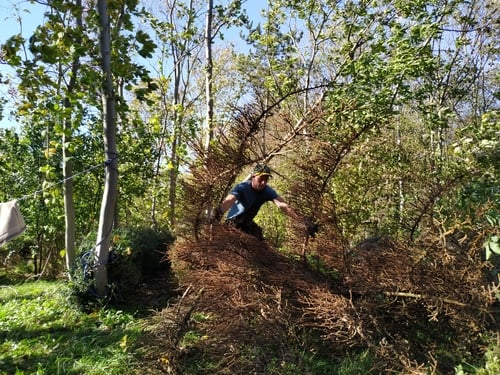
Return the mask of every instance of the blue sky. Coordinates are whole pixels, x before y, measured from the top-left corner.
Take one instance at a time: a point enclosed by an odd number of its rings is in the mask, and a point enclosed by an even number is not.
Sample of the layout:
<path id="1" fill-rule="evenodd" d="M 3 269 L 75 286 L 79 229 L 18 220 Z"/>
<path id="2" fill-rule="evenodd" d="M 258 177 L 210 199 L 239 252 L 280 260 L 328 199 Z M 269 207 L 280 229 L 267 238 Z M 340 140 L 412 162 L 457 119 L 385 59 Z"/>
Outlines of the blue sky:
<path id="1" fill-rule="evenodd" d="M 22 31 L 23 36 L 28 36 L 33 30 L 35 26 L 43 22 L 43 14 L 46 7 L 39 4 L 32 4 L 27 0 L 2 0 L 0 4 L 0 11 L 2 27 L 0 29 L 0 41 L 3 42 L 9 37 Z M 19 22 L 19 18 L 22 18 L 22 30 Z"/>
<path id="2" fill-rule="evenodd" d="M 28 38 L 36 27 L 43 23 L 46 7 L 39 4 L 33 3 L 29 0 L 0 0 L 0 19 L 1 23 L 0 30 L 0 44 L 3 44 L 7 39 L 16 34 L 21 33 L 23 37 Z M 260 15 L 260 9 L 267 7 L 267 0 L 247 0 L 243 6 L 246 7 L 248 15 L 252 19 L 257 19 Z M 10 109 L 8 103 L 4 109 L 4 117 L 0 122 L 0 128 L 8 128 L 15 127 L 16 123 L 9 119 L 9 113 Z M 0 73 L 5 78 L 11 74 L 11 70 L 6 66 L 0 64 Z M 10 96 L 6 93 L 7 87 L 0 85 L 0 95 L 5 98 Z M 226 41 L 232 39 L 230 35 L 226 32 Z M 215 3 L 219 2 L 215 0 Z"/>

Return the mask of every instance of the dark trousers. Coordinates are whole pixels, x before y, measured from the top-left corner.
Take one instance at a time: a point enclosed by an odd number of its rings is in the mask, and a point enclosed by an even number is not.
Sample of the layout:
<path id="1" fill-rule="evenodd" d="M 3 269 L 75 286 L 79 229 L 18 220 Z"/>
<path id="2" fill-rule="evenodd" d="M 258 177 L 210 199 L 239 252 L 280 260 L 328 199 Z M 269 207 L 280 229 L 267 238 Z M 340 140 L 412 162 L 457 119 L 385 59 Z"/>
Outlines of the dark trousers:
<path id="1" fill-rule="evenodd" d="M 228 219 L 225 223 L 232 225 L 238 229 L 246 233 L 255 237 L 260 240 L 264 240 L 262 228 L 253 221 L 247 222 L 249 221 L 240 221 L 236 219 Z"/>

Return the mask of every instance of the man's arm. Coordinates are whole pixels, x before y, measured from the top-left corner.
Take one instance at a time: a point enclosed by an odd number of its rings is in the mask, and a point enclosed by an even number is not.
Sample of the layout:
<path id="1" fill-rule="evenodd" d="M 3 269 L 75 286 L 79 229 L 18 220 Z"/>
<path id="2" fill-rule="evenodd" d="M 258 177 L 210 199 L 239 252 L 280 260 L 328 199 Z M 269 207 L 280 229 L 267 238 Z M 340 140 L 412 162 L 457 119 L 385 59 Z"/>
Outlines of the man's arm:
<path id="1" fill-rule="evenodd" d="M 214 208 L 209 211 L 207 217 L 208 215 L 208 220 L 211 224 L 212 223 L 220 221 L 220 220 L 224 214 L 234 203 L 237 199 L 235 195 L 231 194 L 228 194 L 225 199 L 221 202 L 221 204 Z"/>
<path id="2" fill-rule="evenodd" d="M 296 212 L 292 207 L 285 202 L 283 198 L 278 197 L 272 201 L 277 205 L 278 209 L 279 208 L 289 216 L 298 222 L 305 226 L 308 236 L 315 237 L 316 233 L 317 233 L 319 228 L 317 224 L 313 222 L 309 217 L 303 217 Z"/>
<path id="3" fill-rule="evenodd" d="M 237 199 L 236 196 L 232 194 L 228 194 L 218 207 L 219 213 L 220 211 L 221 216 L 235 203 Z"/>
<path id="4" fill-rule="evenodd" d="M 285 202 L 285 200 L 281 197 L 279 196 L 273 200 L 276 206 L 290 217 L 298 221 L 303 221 L 303 218 L 298 214 L 296 212 L 289 204 Z"/>

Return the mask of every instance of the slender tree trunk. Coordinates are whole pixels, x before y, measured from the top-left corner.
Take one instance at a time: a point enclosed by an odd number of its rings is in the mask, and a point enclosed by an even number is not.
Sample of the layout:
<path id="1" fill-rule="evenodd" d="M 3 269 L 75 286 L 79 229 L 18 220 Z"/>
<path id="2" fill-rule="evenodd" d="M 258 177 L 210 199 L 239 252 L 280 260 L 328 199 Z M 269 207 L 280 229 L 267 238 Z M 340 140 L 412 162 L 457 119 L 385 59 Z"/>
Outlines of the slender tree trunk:
<path id="1" fill-rule="evenodd" d="M 63 162 L 64 192 L 65 229 L 65 249 L 66 267 L 69 272 L 76 258 L 76 222 L 73 195 L 73 164 L 71 158 L 71 153 L 66 145 L 70 143 L 72 139 L 72 127 L 69 119 L 65 119 L 64 124 L 64 129 L 62 141 Z M 67 88 L 68 96 L 73 92 L 76 82 L 77 75 L 80 65 L 80 61 L 77 54 L 72 64 L 72 74 Z M 71 108 L 70 98 L 66 97 L 64 104 L 65 108 Z M 82 20 L 80 15 L 76 21 L 79 28 L 82 29 Z M 81 0 L 76 0 L 76 7 L 82 8 Z"/>
<path id="2" fill-rule="evenodd" d="M 65 225 L 65 249 L 66 269 L 69 271 L 75 261 L 76 255 L 76 246 L 75 241 L 76 235 L 75 218 L 75 214 L 73 198 L 73 180 L 72 163 L 70 157 L 71 154 L 65 145 L 70 141 L 69 137 L 64 133 L 63 136 L 63 155 L 64 197 Z"/>
<path id="3" fill-rule="evenodd" d="M 205 81 L 206 103 L 206 127 L 207 131 L 205 148 L 207 152 L 207 157 L 210 153 L 210 145 L 214 135 L 213 122 L 213 109 L 214 105 L 212 84 L 213 78 L 213 69 L 212 46 L 212 38 L 213 4 L 213 0 L 207 0 L 207 9 L 205 31 L 205 42 L 206 62 Z"/>
<path id="4" fill-rule="evenodd" d="M 96 267 L 95 276 L 96 290 L 99 296 L 105 296 L 107 293 L 107 265 L 113 221 L 116 203 L 118 187 L 117 153 L 116 144 L 116 126 L 114 94 L 111 70 L 111 49 L 110 26 L 107 5 L 107 0 L 98 0 L 97 4 L 101 27 L 100 44 L 102 63 L 102 67 L 105 79 L 102 96 L 103 106 L 103 125 L 104 147 L 106 160 L 105 183 L 101 206 L 98 233 L 96 247 Z"/>
<path id="5" fill-rule="evenodd" d="M 398 190 L 399 194 L 398 215 L 398 221 L 401 226 L 403 221 L 405 206 L 405 196 L 403 176 L 402 178 L 401 174 L 398 178 Z M 402 146 L 400 116 L 397 116 L 396 121 L 397 121 L 396 126 L 396 145 L 398 154 L 397 159 L 398 157 L 398 165 L 402 165 Z"/>
<path id="6" fill-rule="evenodd" d="M 177 129 L 179 125 L 178 124 L 177 115 L 175 115 L 174 124 L 174 132 L 173 141 L 171 145 L 172 149 L 171 150 L 170 158 L 172 166 L 169 171 L 169 211 L 168 216 L 169 224 L 170 228 L 174 228 L 176 224 L 175 214 L 176 210 L 177 185 L 178 169 L 177 141 L 179 137 Z"/>
<path id="7" fill-rule="evenodd" d="M 207 0 L 207 6 L 205 30 L 205 56 L 206 60 L 205 71 L 205 94 L 206 98 L 205 119 L 205 145 L 206 159 L 208 160 L 211 153 L 211 143 L 214 137 L 213 120 L 213 109 L 214 105 L 212 84 L 213 80 L 213 68 L 212 45 L 213 36 L 212 35 L 213 11 L 213 0 Z M 212 199 L 209 199 L 206 209 L 210 212 L 212 211 Z"/>
<path id="8" fill-rule="evenodd" d="M 178 149 L 178 142 L 180 135 L 180 121 L 181 121 L 178 108 L 181 101 L 180 87 L 182 79 L 182 66 L 183 68 L 182 58 L 178 57 L 183 54 L 173 48 L 172 55 L 174 58 L 174 81 L 173 100 L 172 104 L 174 108 L 172 118 L 172 139 L 170 145 L 171 148 L 169 157 L 171 166 L 168 173 L 169 175 L 169 193 L 168 197 L 169 201 L 169 206 L 168 219 L 170 228 L 174 228 L 176 223 L 175 219 L 177 187 L 178 165 L 178 157 L 177 153 Z"/>
<path id="9" fill-rule="evenodd" d="M 185 94 L 181 94 L 181 85 L 183 82 L 184 69 L 189 58 L 189 54 L 187 51 L 188 40 L 185 40 L 181 43 L 171 43 L 170 47 L 174 66 L 173 95 L 172 133 L 169 156 L 171 165 L 168 173 L 169 175 L 169 206 L 168 219 L 170 228 L 175 228 L 176 222 L 176 213 L 177 191 L 179 168 L 179 162 L 180 158 L 178 154 L 178 148 L 182 141 L 183 129 L 182 131 L 183 112 L 179 107 L 184 107 Z M 190 29 L 193 22 L 193 1 L 189 2 L 189 14 L 186 29 Z M 170 10 L 170 22 L 175 25 L 175 5 Z M 187 82 L 190 79 L 186 78 Z"/>

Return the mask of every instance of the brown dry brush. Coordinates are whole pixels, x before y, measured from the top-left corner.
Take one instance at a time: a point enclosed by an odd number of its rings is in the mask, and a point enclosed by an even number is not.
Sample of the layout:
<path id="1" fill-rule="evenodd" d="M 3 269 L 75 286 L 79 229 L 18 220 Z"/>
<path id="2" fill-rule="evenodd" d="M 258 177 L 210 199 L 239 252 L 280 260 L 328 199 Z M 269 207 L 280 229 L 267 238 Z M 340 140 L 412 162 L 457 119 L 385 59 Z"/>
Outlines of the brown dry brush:
<path id="1" fill-rule="evenodd" d="M 436 254 L 431 254 L 432 249 L 409 249 L 389 240 L 383 240 L 373 246 L 353 249 L 351 275 L 344 275 L 338 283 L 324 277 L 315 269 L 292 260 L 277 252 L 266 244 L 226 226 L 205 227 L 200 241 L 178 242 L 169 255 L 183 295 L 172 307 L 161 312 L 165 323 L 160 335 L 164 341 L 163 350 L 170 369 L 181 371 L 184 365 L 195 360 L 208 359 L 218 364 L 213 373 L 252 373 L 261 370 L 274 359 L 296 363 L 300 361 L 293 350 L 299 347 L 307 349 L 304 332 L 315 332 L 322 337 L 323 345 L 330 348 L 330 355 L 339 356 L 353 348 L 371 348 L 377 359 L 373 364 L 380 373 L 396 372 L 415 373 L 419 369 L 431 367 L 445 374 L 454 364 L 452 356 L 456 352 L 476 354 L 481 350 L 480 335 L 488 319 L 492 292 L 485 280 L 460 252 L 444 267 L 428 261 Z M 189 330 L 197 331 L 203 339 L 191 346 L 182 344 L 181 338 Z M 310 251 L 333 244 L 323 235 L 311 242 Z M 342 268 L 342 256 L 330 256 L 328 268 Z M 200 322 L 192 317 L 197 313 L 209 318 Z M 448 358 L 442 356 L 445 351 L 453 354 Z M 328 247 L 333 254 L 341 249 Z M 410 250 L 420 255 L 412 258 Z"/>
<path id="2" fill-rule="evenodd" d="M 183 216 L 180 221 L 189 225 L 188 230 L 193 230 L 196 237 L 206 217 L 206 210 L 217 206 L 223 199 L 244 169 L 265 158 L 259 147 L 260 142 L 259 135 L 270 111 L 255 104 L 246 106 L 242 109 L 236 109 L 230 125 L 227 129 L 218 130 L 208 151 L 202 141 L 194 141 L 190 146 L 194 153 L 193 163 L 189 167 L 190 172 L 181 183 L 181 201 L 184 206 L 179 210 Z"/>
<path id="3" fill-rule="evenodd" d="M 213 373 L 254 373 L 263 370 L 273 359 L 301 363 L 294 350 L 319 343 L 308 342 L 304 333 L 317 334 L 333 358 L 344 354 L 353 348 L 371 348 L 376 357 L 373 370 L 382 373 L 411 373 L 423 368 L 434 368 L 437 373 L 447 373 L 455 364 L 453 354 L 477 354 L 481 349 L 479 335 L 484 328 L 490 306 L 488 299 L 492 291 L 488 290 L 486 280 L 470 267 L 471 262 L 458 250 L 444 268 L 428 261 L 436 250 L 409 249 L 388 239 L 351 249 L 351 275 L 342 274 L 340 281 L 325 277 L 315 268 L 293 260 L 252 237 L 224 225 L 216 225 L 211 228 L 205 226 L 199 241 L 181 241 L 171 250 L 170 257 L 183 297 L 165 314 L 169 316 L 168 344 L 164 346 L 170 367 L 179 370 L 192 360 L 209 359 L 218 364 Z M 333 254 L 341 249 L 333 247 L 327 235 L 322 235 L 310 244 L 310 252 L 327 245 Z M 196 330 L 203 339 L 192 346 L 182 345 L 181 339 L 188 330 Z M 342 269 L 343 256 L 328 257 L 330 269 Z M 193 317 L 196 313 L 209 317 L 206 321 L 198 322 Z M 456 273 L 471 274 L 468 278 L 456 277 Z M 437 347 L 452 354 L 449 359 Z"/>
<path id="4" fill-rule="evenodd" d="M 298 205 L 309 208 L 309 212 L 322 228 L 317 239 L 308 243 L 306 250 L 310 259 L 317 259 L 311 265 L 340 272 L 342 281 L 338 291 L 319 289 L 301 296 L 305 309 L 300 324 L 319 330 L 325 339 L 335 345 L 342 343 L 347 347 L 370 347 L 377 356 L 377 365 L 384 371 L 404 371 L 411 373 L 427 366 L 434 373 L 453 371 L 454 359 L 463 358 L 470 360 L 480 358 L 484 349 L 483 334 L 489 330 L 496 331 L 495 294 L 499 287 L 489 278 L 489 264 L 481 259 L 481 245 L 485 236 L 472 233 L 473 242 L 455 241 L 460 225 L 444 234 L 442 229 L 431 227 L 415 242 L 399 243 L 388 238 L 377 238 L 352 248 L 344 237 L 339 222 L 339 213 L 329 187 L 330 180 L 342 161 L 342 151 L 350 146 L 335 146 L 316 140 L 310 144 L 308 156 L 295 161 L 295 184 L 291 186 L 292 194 Z M 438 349 L 450 352 L 450 358 L 437 353 Z"/>
<path id="5" fill-rule="evenodd" d="M 196 326 L 207 339 L 197 344 L 197 350 L 210 358 L 220 360 L 216 373 L 253 373 L 265 370 L 266 366 L 274 359 L 297 362 L 296 353 L 293 349 L 301 346 L 300 329 L 299 321 L 304 307 L 301 296 L 308 295 L 311 288 L 329 290 L 329 281 L 311 272 L 301 263 L 296 263 L 269 247 L 266 243 L 224 225 L 214 225 L 211 229 L 205 228 L 202 241 L 179 243 L 171 252 L 170 258 L 179 280 L 180 287 L 192 289 L 193 303 L 198 311 L 210 317 L 208 323 Z M 177 359 L 182 362 L 182 351 Z"/>
<path id="6" fill-rule="evenodd" d="M 377 357 L 377 365 L 381 370 L 408 371 L 427 365 L 443 374 L 454 369 L 454 359 L 464 357 L 470 360 L 479 358 L 484 350 L 482 336 L 488 329 L 496 330 L 494 294 L 499 290 L 489 279 L 485 264 L 476 249 L 453 246 L 441 247 L 442 240 L 429 234 L 424 245 L 402 245 L 385 238 L 363 244 L 349 250 L 350 272 L 342 274 L 342 281 L 337 290 L 317 290 L 302 297 L 305 308 L 301 323 L 320 330 L 324 338 L 333 344 L 344 343 L 348 346 L 372 348 Z M 323 234 L 309 245 L 309 251 L 319 257 L 328 269 L 345 269 L 344 257 L 338 254 L 327 234 Z M 331 317 L 347 311 L 341 320 Z M 445 352 L 451 353 L 447 358 Z"/>

